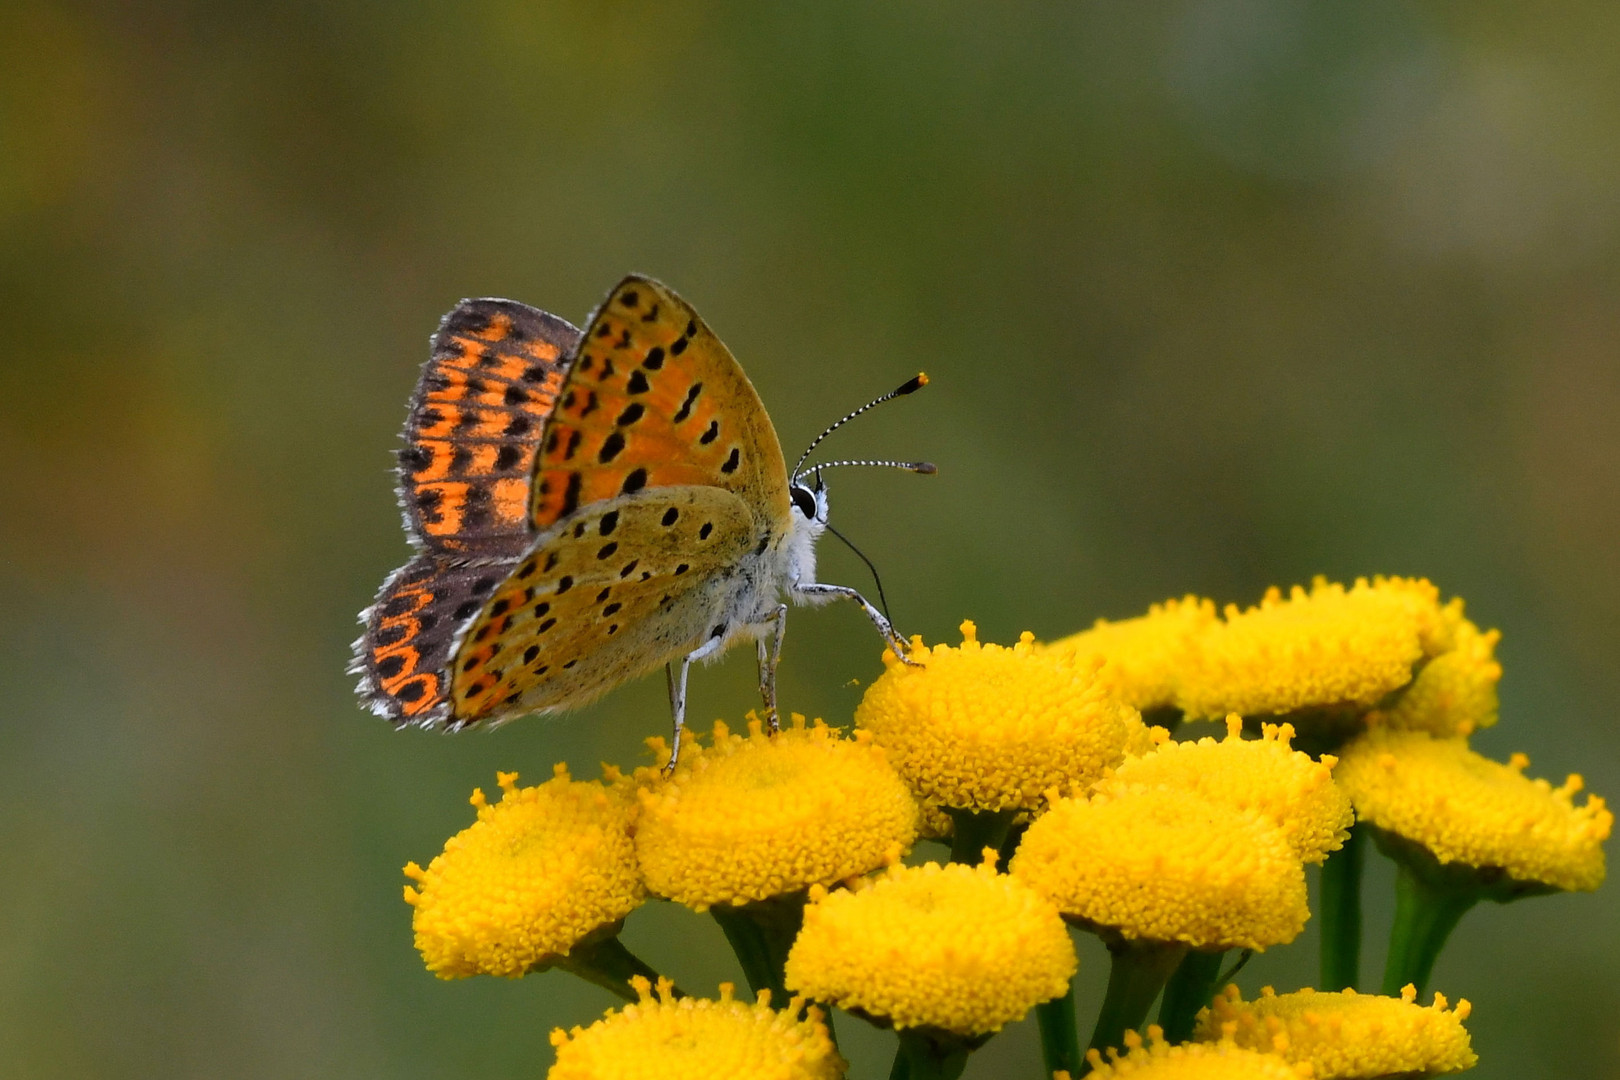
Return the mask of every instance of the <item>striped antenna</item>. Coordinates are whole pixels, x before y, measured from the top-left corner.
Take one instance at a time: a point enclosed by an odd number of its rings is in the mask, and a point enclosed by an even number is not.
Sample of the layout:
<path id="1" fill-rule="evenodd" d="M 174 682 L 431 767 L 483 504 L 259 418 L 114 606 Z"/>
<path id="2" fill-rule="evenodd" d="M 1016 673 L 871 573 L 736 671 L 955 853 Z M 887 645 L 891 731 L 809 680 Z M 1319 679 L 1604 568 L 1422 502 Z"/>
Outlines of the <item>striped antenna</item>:
<path id="1" fill-rule="evenodd" d="M 920 373 L 898 388 L 871 401 L 843 417 L 831 425 L 812 441 L 795 465 L 792 474 L 795 479 L 804 474 L 802 470 L 804 463 L 819 444 L 834 431 L 860 415 L 877 406 L 898 397 L 911 394 L 929 383 L 925 373 Z"/>
<path id="2" fill-rule="evenodd" d="M 920 474 L 931 475 L 937 473 L 937 466 L 930 462 L 863 459 L 849 459 L 815 464 L 794 475 L 794 482 L 804 476 L 830 468 L 852 466 L 881 467 L 893 467 Z"/>

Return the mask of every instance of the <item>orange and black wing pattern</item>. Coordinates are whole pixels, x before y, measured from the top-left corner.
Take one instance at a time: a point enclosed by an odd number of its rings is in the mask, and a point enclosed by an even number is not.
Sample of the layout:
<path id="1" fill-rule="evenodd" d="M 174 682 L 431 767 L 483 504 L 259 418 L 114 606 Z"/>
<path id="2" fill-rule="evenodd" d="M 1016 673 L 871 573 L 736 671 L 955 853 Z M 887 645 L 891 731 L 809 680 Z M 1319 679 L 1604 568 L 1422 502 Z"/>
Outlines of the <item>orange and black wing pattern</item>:
<path id="1" fill-rule="evenodd" d="M 398 465 L 399 494 L 411 540 L 422 551 L 387 579 L 375 603 L 360 615 L 366 632 L 355 644 L 350 672 L 361 677 L 357 691 L 370 709 L 398 724 L 434 725 L 449 722 L 446 668 L 457 631 L 478 613 L 486 598 L 534 543 L 528 523 L 529 486 L 542 429 L 556 401 L 580 331 L 562 319 L 520 303 L 495 299 L 462 300 L 441 322 L 411 404 Z"/>
<path id="2" fill-rule="evenodd" d="M 453 723 L 449 708 L 449 677 L 446 671 L 459 628 L 478 615 L 486 598 L 505 580 L 518 560 L 471 565 L 453 563 L 425 551 L 388 577 L 374 605 L 360 614 L 366 633 L 356 642 L 350 673 L 361 676 L 357 691 L 368 708 L 398 725 L 436 726 Z"/>
<path id="3" fill-rule="evenodd" d="M 623 279 L 594 314 L 564 378 L 556 407 L 547 422 L 530 492 L 530 522 L 537 534 L 592 503 L 660 486 L 705 485 L 723 488 L 741 497 L 761 524 L 786 522 L 790 506 L 786 470 L 775 431 L 755 391 L 737 361 L 689 305 L 666 286 L 637 274 Z"/>
<path id="4" fill-rule="evenodd" d="M 564 319 L 507 299 L 464 300 L 443 318 L 414 396 L 399 457 L 399 493 L 412 539 L 427 551 L 461 561 L 520 556 L 533 543 L 528 516 L 536 447 L 562 387 L 567 365 L 581 333 Z"/>

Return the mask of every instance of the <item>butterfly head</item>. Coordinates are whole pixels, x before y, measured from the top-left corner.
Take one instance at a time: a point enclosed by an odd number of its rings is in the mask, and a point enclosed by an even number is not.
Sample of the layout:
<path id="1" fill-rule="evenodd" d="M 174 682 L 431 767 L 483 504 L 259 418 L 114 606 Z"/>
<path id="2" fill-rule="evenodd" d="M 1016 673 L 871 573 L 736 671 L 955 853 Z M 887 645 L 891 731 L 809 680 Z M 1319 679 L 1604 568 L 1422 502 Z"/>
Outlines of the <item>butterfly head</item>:
<path id="1" fill-rule="evenodd" d="M 810 444 L 795 466 L 789 482 L 792 528 L 788 552 L 788 574 L 792 581 L 814 582 L 815 546 L 823 532 L 830 532 L 850 548 L 872 571 L 881 603 L 886 613 L 887 605 L 876 567 L 851 541 L 830 525 L 827 487 L 821 473 L 827 469 L 854 465 L 898 468 L 916 473 L 931 474 L 937 471 L 933 463 L 880 460 L 843 460 L 819 463 L 806 467 L 805 463 L 819 444 L 836 429 L 879 404 L 911 393 L 927 384 L 927 375 L 920 374 L 900 387 L 853 411 L 831 425 Z"/>
<path id="2" fill-rule="evenodd" d="M 798 519 L 806 525 L 825 527 L 828 520 L 828 503 L 827 488 L 818 471 L 813 473 L 813 484 L 809 482 L 810 475 L 801 476 L 791 483 L 789 491 L 794 511 Z"/>

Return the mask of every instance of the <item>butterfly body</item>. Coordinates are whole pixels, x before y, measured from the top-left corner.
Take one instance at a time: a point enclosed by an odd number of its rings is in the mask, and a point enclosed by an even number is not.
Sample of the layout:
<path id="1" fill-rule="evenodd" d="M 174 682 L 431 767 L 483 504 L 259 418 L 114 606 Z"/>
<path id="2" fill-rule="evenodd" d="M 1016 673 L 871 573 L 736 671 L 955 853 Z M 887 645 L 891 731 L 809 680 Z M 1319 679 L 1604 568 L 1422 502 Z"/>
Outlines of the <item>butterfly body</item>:
<path id="1" fill-rule="evenodd" d="M 584 705 L 625 681 L 667 665 L 678 743 L 688 667 L 749 639 L 758 642 L 762 692 L 774 722 L 774 676 L 788 601 L 819 603 L 839 596 L 857 600 L 896 647 L 899 636 L 859 593 L 815 580 L 815 545 L 826 526 L 827 492 L 791 481 L 770 419 L 737 362 L 684 301 L 650 278 L 630 277 L 615 288 L 581 333 L 556 317 L 507 301 L 465 301 L 445 317 L 413 403 L 399 467 L 407 529 L 422 551 L 386 581 L 377 603 L 361 614 L 365 627 L 352 667 L 367 706 L 397 723 L 454 729 Z"/>

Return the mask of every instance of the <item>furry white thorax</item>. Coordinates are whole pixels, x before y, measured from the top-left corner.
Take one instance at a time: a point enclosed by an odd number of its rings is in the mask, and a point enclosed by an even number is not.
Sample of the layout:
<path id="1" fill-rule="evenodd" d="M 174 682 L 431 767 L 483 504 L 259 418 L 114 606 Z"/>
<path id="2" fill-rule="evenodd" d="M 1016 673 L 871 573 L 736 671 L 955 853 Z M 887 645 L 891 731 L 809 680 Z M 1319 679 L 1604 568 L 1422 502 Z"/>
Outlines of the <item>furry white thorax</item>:
<path id="1" fill-rule="evenodd" d="M 749 640 L 764 640 L 775 632 L 777 612 L 784 602 L 821 606 L 834 597 L 798 591 L 801 586 L 816 583 L 816 544 L 826 529 L 828 509 L 827 491 L 825 485 L 814 491 L 815 515 L 807 518 L 796 503 L 790 504 L 787 529 L 756 556 L 752 551 L 740 560 L 736 572 L 722 588 L 715 611 L 715 625 L 726 627 L 723 637 L 696 658 L 711 663 L 734 645 Z"/>
<path id="2" fill-rule="evenodd" d="M 788 532 L 781 546 L 781 581 L 783 587 L 791 596 L 797 586 L 816 583 L 816 545 L 827 527 L 829 509 L 827 488 L 823 484 L 813 491 L 815 515 L 807 519 L 796 503 L 790 507 Z M 793 596 L 795 602 L 817 604 L 825 602 L 825 597 Z"/>

